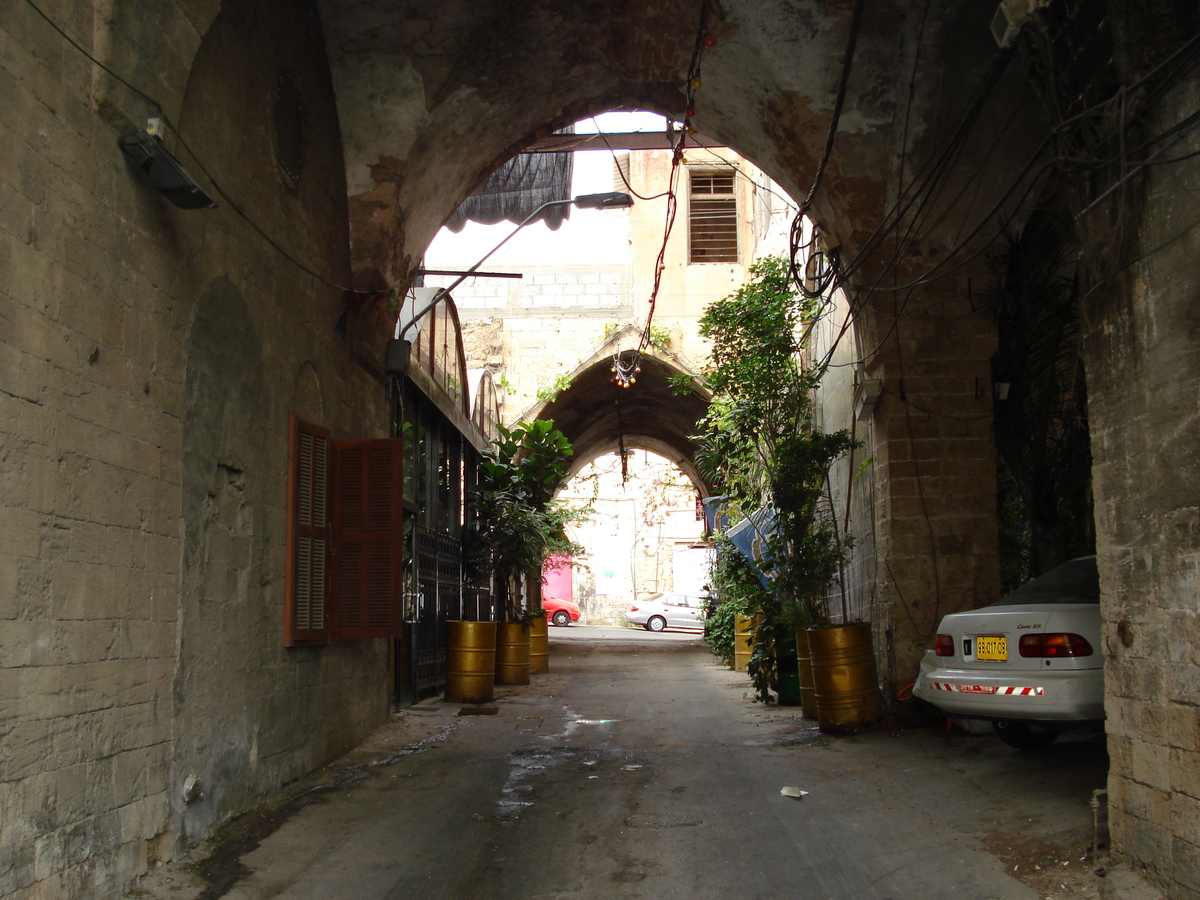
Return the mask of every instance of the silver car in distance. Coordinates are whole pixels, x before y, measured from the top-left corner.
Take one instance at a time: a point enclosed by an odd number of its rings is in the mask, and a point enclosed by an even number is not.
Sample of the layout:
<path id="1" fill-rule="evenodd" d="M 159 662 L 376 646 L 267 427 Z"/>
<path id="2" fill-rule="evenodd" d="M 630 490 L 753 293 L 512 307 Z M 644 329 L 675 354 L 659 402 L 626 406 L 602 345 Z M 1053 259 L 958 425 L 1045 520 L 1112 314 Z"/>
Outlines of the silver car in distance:
<path id="1" fill-rule="evenodd" d="M 668 628 L 703 629 L 706 616 L 707 601 L 697 596 L 674 593 L 656 593 L 633 603 L 625 614 L 626 620 L 633 625 L 639 625 L 650 631 L 659 632 Z"/>

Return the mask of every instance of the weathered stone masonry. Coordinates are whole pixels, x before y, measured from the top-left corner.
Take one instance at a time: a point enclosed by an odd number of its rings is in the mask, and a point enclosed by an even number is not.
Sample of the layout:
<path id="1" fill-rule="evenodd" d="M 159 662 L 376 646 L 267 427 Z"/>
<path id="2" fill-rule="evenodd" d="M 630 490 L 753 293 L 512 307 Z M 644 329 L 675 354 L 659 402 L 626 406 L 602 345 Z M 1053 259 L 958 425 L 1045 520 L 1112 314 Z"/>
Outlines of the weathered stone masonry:
<path id="1" fill-rule="evenodd" d="M 404 288 L 434 232 L 479 177 L 545 132 L 618 105 L 678 115 L 697 19 L 693 0 L 582 5 L 561 0 L 432 6 L 419 0 L 319 0 L 317 8 L 280 0 L 76 3 L 38 2 L 86 50 L 160 104 L 174 127 L 165 143 L 207 188 L 220 183 L 219 210 L 183 212 L 164 202 L 117 150 L 116 137 L 154 112 L 152 105 L 88 61 L 23 0 L 0 5 L 0 897 L 115 897 L 145 868 L 359 739 L 387 711 L 387 646 L 377 641 L 284 650 L 281 631 L 287 410 L 350 438 L 384 435 L 389 422 L 377 358 L 391 325 L 378 309 L 347 310 L 338 286 Z M 1147 135 L 1180 123 L 1179 140 L 1084 218 L 1084 328 L 1108 676 L 1113 849 L 1174 897 L 1200 897 L 1200 697 L 1197 618 L 1197 193 L 1195 53 L 1181 55 L 1168 89 L 1100 109 L 1135 109 Z M 1000 53 L 988 27 L 996 7 L 941 1 L 867 6 L 838 138 L 810 212 L 852 260 L 914 174 L 941 152 Z M 804 196 L 822 157 L 852 4 L 730 1 L 714 5 L 695 126 L 751 159 L 794 197 Z M 967 422 L 905 415 L 889 393 L 871 425 L 878 562 L 888 559 L 907 599 L 929 596 L 932 552 L 946 607 L 986 602 L 996 580 L 987 505 L 995 499 L 986 438 Z M 981 219 L 1022 218 L 1016 194 L 989 213 L 1046 135 L 1020 54 L 1012 53 L 985 115 L 902 253 L 905 271 L 924 272 Z M 921 294 L 899 320 L 900 358 L 887 346 L 864 373 L 934 413 L 957 415 L 977 402 L 974 382 L 990 351 L 986 330 L 965 311 L 962 279 L 984 272 L 979 259 Z M 1108 0 L 1114 84 L 1132 83 L 1197 33 L 1195 4 Z M 302 176 L 290 188 L 276 159 L 275 96 L 286 73 L 302 101 Z M 871 301 L 860 323 L 864 350 L 880 344 L 897 309 L 889 297 Z M 1098 5 L 1053 0 L 1038 15 L 1043 38 L 1071 37 L 1069 15 Z M 922 624 L 908 635 L 896 624 L 896 674 L 916 657 Z M 235 212 L 235 206 L 308 270 L 288 261 Z M 1081 207 L 1110 184 L 1097 170 Z M 879 573 L 875 595 L 902 621 Z M 928 503 L 914 506 L 915 462 Z"/>
<path id="2" fill-rule="evenodd" d="M 341 313 L 341 292 L 312 278 L 265 243 L 219 196 L 217 210 L 183 211 L 168 205 L 125 160 L 116 142 L 123 129 L 145 123 L 148 105 L 92 66 L 25 3 L 13 3 L 0 19 L 0 897 L 114 897 L 151 863 L 210 833 L 214 825 L 359 741 L 387 711 L 387 648 L 383 642 L 347 642 L 329 647 L 286 650 L 281 639 L 287 412 L 292 407 L 344 437 L 386 434 L 384 391 L 351 357 L 348 343 L 333 331 Z M 47 3 L 47 12 L 94 54 L 159 100 L 205 167 L 248 217 L 324 278 L 343 284 L 348 274 L 346 193 L 337 121 L 317 21 L 289 4 L 249 3 L 201 11 L 164 5 L 156 22 L 126 4 L 107 17 L 99 9 Z M 294 78 L 306 104 L 304 171 L 295 191 L 284 185 L 273 156 L 271 99 L 280 70 Z M 170 133 L 166 144 L 206 185 L 195 161 Z M 199 797 L 185 803 L 182 785 L 197 779 Z"/>

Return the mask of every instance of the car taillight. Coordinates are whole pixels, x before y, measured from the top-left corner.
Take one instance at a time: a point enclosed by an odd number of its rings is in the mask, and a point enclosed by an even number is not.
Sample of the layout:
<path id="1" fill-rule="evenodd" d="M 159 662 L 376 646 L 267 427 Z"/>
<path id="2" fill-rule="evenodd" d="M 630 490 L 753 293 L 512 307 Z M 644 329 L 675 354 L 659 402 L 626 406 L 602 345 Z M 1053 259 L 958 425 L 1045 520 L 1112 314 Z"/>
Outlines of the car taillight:
<path id="1" fill-rule="evenodd" d="M 634 612 L 638 611 L 639 608 L 635 605 L 634 605 L 630 607 L 630 612 Z"/>
<path id="2" fill-rule="evenodd" d="M 935 641 L 935 655 L 942 657 L 955 656 L 954 643 L 953 638 L 949 635 L 941 634 L 937 634 Z"/>
<path id="3" fill-rule="evenodd" d="M 1072 633 L 1048 633 L 1044 634 L 1030 634 L 1022 636 L 1019 642 L 1019 652 L 1022 657 L 1051 658 L 1091 656 L 1094 652 L 1092 646 L 1083 636 Z"/>

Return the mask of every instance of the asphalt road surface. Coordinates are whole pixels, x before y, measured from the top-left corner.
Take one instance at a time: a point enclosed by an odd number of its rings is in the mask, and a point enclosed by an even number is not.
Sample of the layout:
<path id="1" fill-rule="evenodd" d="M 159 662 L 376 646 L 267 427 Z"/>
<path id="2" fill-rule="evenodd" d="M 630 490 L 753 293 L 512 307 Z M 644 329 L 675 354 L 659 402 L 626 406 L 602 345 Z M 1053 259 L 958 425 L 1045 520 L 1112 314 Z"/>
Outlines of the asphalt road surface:
<path id="1" fill-rule="evenodd" d="M 929 727 L 836 737 L 824 735 L 795 708 L 754 703 L 746 676 L 718 666 L 693 634 L 574 626 L 551 629 L 551 671 L 528 686 L 498 689 L 496 702 L 478 710 L 431 700 L 398 714 L 361 749 L 313 777 L 281 805 L 241 820 L 203 866 L 169 867 L 145 881 L 140 896 L 196 900 L 452 898 L 456 900 L 589 900 L 593 898 L 802 898 L 806 900 L 995 900 L 1098 896 L 1097 861 L 1087 854 L 1093 831 L 1092 791 L 1104 787 L 1107 763 L 1102 736 L 1065 737 L 1044 751 L 1020 754 L 993 737 Z M 780 794 L 784 786 L 809 792 L 798 800 Z"/>

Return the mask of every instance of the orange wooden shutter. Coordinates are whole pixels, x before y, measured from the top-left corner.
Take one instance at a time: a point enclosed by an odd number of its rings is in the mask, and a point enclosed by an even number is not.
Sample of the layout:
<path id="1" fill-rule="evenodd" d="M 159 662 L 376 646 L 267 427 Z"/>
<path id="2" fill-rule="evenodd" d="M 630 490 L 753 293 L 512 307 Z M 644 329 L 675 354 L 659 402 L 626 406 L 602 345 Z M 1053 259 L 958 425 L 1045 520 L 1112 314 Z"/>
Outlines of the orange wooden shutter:
<path id="1" fill-rule="evenodd" d="M 335 441 L 333 520 L 334 561 L 332 572 L 332 638 L 379 638 L 400 636 L 402 624 L 403 570 L 403 460 L 401 439 Z"/>
<path id="2" fill-rule="evenodd" d="M 328 500 L 329 488 L 329 470 L 332 446 L 329 432 L 289 413 L 289 433 L 285 597 L 285 642 L 288 646 L 328 642 L 330 634 L 328 607 L 328 568 L 331 543 Z"/>

